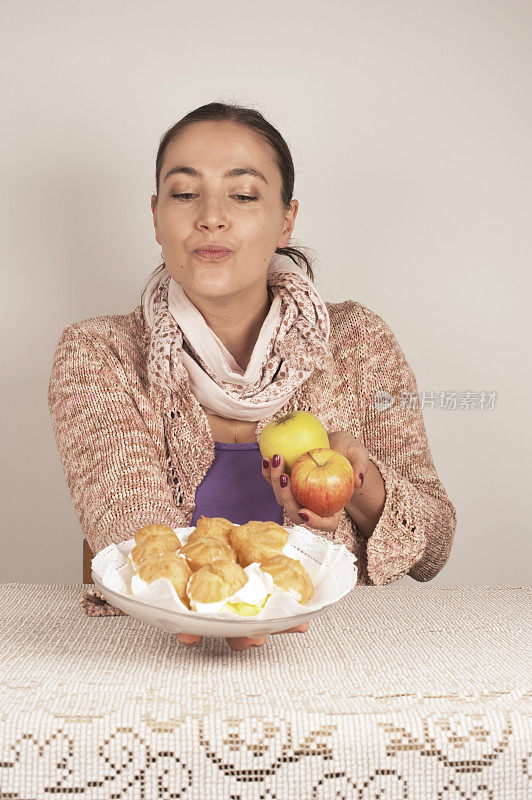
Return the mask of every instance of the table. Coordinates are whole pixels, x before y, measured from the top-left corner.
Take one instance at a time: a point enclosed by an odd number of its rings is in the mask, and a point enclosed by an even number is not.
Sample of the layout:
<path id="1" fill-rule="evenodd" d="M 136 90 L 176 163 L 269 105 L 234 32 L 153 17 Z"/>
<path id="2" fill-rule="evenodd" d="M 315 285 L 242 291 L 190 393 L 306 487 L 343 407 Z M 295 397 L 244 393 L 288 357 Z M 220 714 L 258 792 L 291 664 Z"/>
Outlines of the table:
<path id="1" fill-rule="evenodd" d="M 77 604 L 85 585 L 44 585 L 1 583 L 0 768 L 0 798 L 41 799 L 72 797 L 94 800 L 156 798 L 266 800 L 400 800 L 468 800 L 523 800 L 532 797 L 531 586 L 356 586 L 330 613 L 311 622 L 309 632 L 271 635 L 264 646 L 233 652 L 224 639 L 206 639 L 196 648 L 179 644 L 178 637 L 126 616 L 87 618 Z"/>

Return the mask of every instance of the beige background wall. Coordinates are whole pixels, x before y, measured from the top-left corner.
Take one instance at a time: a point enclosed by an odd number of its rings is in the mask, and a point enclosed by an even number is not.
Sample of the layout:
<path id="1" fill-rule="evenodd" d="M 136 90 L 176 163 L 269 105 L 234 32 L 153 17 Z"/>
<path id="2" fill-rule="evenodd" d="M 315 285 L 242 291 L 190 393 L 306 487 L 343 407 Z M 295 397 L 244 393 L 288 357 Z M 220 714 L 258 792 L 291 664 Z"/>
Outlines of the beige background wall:
<path id="1" fill-rule="evenodd" d="M 531 182 L 530 48 L 532 15 L 529 2 L 478 0 L 382 2 L 202 2 L 195 7 L 189 2 L 3 2 L 1 6 L 2 142 L 2 416 L 2 496 L 0 580 L 67 584 L 81 581 L 81 531 L 70 501 L 50 423 L 46 394 L 53 352 L 62 329 L 71 322 L 100 314 L 125 313 L 137 306 L 143 282 L 160 257 L 149 210 L 157 145 L 163 131 L 194 107 L 215 100 L 234 100 L 257 107 L 283 134 L 292 148 L 297 174 L 294 196 L 301 202 L 294 239 L 315 249 L 318 288 L 328 300 L 358 299 L 390 323 L 418 379 L 419 391 L 497 391 L 495 410 L 424 410 L 435 465 L 458 511 L 459 521 L 452 556 L 434 584 L 524 584 L 530 579 L 531 384 L 529 347 Z"/>

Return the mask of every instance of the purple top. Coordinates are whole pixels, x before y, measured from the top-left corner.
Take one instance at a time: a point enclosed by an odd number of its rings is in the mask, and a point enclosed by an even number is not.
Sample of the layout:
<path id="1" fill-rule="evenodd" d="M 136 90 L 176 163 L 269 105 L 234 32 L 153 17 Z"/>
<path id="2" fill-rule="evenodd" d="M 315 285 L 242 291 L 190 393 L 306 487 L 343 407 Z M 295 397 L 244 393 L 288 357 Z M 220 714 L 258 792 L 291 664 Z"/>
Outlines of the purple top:
<path id="1" fill-rule="evenodd" d="M 272 488 L 262 475 L 262 459 L 258 442 L 240 443 L 215 442 L 215 458 L 201 483 L 196 489 L 195 500 L 196 506 L 189 526 L 195 526 L 198 519 L 202 514 L 208 517 L 224 517 L 237 524 L 244 524 L 251 520 L 264 521 L 274 521 L 282 525 L 283 521 L 283 508 L 278 504 Z"/>

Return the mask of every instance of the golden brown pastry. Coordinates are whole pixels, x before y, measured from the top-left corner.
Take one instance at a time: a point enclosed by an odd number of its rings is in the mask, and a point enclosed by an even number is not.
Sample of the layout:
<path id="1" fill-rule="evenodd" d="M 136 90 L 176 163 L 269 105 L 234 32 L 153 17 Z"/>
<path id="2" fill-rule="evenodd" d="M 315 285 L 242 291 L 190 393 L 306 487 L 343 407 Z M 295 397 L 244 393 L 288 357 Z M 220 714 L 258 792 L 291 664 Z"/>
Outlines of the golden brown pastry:
<path id="1" fill-rule="evenodd" d="M 137 531 L 134 536 L 136 544 L 138 545 L 156 536 L 158 538 L 167 539 L 171 541 L 178 538 L 174 530 L 169 526 L 165 524 L 153 524 L 142 528 Z"/>
<path id="2" fill-rule="evenodd" d="M 163 525 L 151 525 L 141 529 L 135 533 L 135 540 L 136 544 L 132 549 L 130 556 L 133 563 L 138 566 L 144 561 L 152 556 L 159 556 L 166 552 L 174 552 L 181 547 L 181 542 L 175 532 L 169 526 Z"/>
<path id="3" fill-rule="evenodd" d="M 152 557 L 160 556 L 168 552 L 174 553 L 182 546 L 176 536 L 176 541 L 154 538 L 133 547 L 130 555 L 131 559 L 137 567 L 146 560 Z"/>
<path id="4" fill-rule="evenodd" d="M 236 526 L 228 533 L 231 545 L 236 554 L 237 561 L 243 568 L 254 562 L 259 562 L 281 552 L 289 537 L 288 531 L 276 522 L 270 521 L 251 521 L 243 525 Z"/>
<path id="5" fill-rule="evenodd" d="M 236 555 L 233 549 L 229 545 L 224 543 L 217 539 L 208 537 L 203 537 L 191 542 L 189 540 L 184 546 L 179 549 L 178 553 L 184 555 L 191 569 L 195 572 L 205 565 L 209 565 L 218 560 L 227 560 L 236 562 Z"/>
<path id="6" fill-rule="evenodd" d="M 139 577 L 148 584 L 159 578 L 165 577 L 169 579 L 174 586 L 178 595 L 187 608 L 190 609 L 190 605 L 186 590 L 187 583 L 192 573 L 192 571 L 184 558 L 178 556 L 172 552 L 169 551 L 159 556 L 148 558 L 139 566 L 138 573 Z"/>
<path id="7" fill-rule="evenodd" d="M 210 564 L 205 565 L 192 574 L 187 590 L 189 599 L 197 603 L 214 603 L 219 602 L 231 596 L 247 583 L 248 576 L 242 567 L 232 560 L 217 560 Z"/>
<path id="8" fill-rule="evenodd" d="M 233 523 L 227 519 L 222 517 L 207 518 L 203 515 L 197 520 L 196 529 L 190 535 L 187 543 L 205 537 L 217 539 L 225 544 L 230 545 L 229 537 L 229 533 L 234 527 Z"/>
<path id="9" fill-rule="evenodd" d="M 283 554 L 279 554 L 261 561 L 260 566 L 263 571 L 267 572 L 272 576 L 275 585 L 285 592 L 292 593 L 290 590 L 300 595 L 295 598 L 302 604 L 307 603 L 312 597 L 314 593 L 314 589 L 312 581 L 305 568 L 298 560 L 288 557 Z"/>

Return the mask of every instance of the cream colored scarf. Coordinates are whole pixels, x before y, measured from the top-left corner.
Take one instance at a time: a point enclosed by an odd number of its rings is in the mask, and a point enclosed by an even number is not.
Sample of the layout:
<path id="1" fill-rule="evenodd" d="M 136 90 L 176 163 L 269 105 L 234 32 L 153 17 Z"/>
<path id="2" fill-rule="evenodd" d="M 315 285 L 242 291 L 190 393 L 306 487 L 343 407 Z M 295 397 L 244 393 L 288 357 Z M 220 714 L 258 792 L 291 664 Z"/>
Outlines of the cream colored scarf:
<path id="1" fill-rule="evenodd" d="M 323 368 L 328 351 L 330 320 L 326 304 L 311 281 L 289 256 L 274 253 L 268 269 L 267 282 L 273 300 L 254 347 L 249 363 L 244 371 L 207 324 L 203 316 L 166 269 L 155 275 L 146 286 L 142 310 L 151 332 L 148 366 L 151 381 L 167 392 L 171 390 L 174 381 L 187 375 L 191 391 L 207 412 L 233 419 L 256 421 L 273 414 L 283 406 L 298 386 L 308 378 L 316 367 Z"/>

